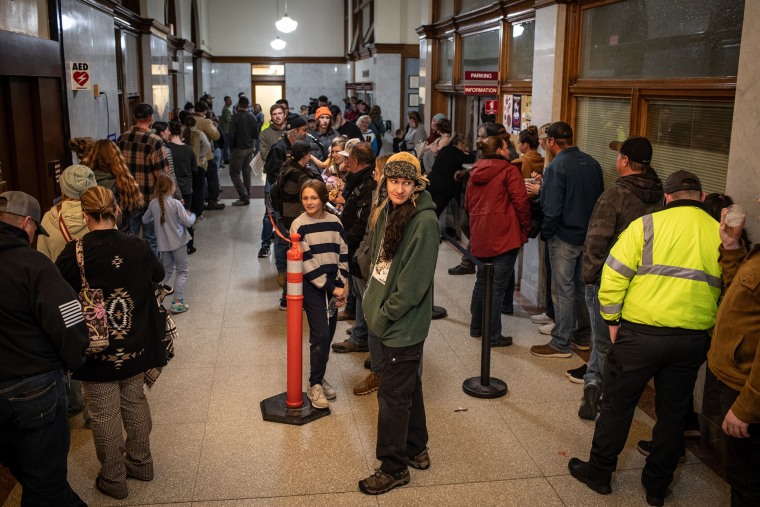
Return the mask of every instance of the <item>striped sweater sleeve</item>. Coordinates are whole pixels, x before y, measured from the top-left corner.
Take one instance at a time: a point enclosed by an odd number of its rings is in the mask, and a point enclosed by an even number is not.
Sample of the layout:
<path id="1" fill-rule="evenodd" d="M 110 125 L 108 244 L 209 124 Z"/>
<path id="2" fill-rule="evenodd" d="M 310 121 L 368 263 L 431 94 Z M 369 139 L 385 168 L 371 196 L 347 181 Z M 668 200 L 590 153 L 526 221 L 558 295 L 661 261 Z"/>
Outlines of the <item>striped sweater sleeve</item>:
<path id="1" fill-rule="evenodd" d="M 335 287 L 345 287 L 347 279 L 348 250 L 345 240 L 345 233 L 339 220 L 328 214 L 324 219 L 316 220 L 304 213 L 292 223 L 291 231 L 300 235 L 299 245 L 302 251 L 303 259 L 304 281 L 308 282 L 330 294 L 334 291 Z"/>

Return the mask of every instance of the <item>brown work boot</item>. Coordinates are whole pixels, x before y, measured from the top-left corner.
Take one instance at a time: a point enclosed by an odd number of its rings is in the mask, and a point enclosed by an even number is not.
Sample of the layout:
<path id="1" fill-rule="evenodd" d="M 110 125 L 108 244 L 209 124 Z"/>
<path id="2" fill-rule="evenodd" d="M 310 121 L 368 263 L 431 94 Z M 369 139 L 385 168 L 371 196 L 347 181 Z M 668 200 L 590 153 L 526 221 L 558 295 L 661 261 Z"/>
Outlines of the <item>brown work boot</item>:
<path id="1" fill-rule="evenodd" d="M 278 284 L 281 289 L 284 285 L 286 277 L 286 273 L 278 273 Z"/>
<path id="2" fill-rule="evenodd" d="M 380 375 L 373 372 L 369 372 L 365 379 L 358 384 L 353 388 L 353 393 L 358 396 L 366 395 L 372 393 L 378 389 L 380 379 Z"/>

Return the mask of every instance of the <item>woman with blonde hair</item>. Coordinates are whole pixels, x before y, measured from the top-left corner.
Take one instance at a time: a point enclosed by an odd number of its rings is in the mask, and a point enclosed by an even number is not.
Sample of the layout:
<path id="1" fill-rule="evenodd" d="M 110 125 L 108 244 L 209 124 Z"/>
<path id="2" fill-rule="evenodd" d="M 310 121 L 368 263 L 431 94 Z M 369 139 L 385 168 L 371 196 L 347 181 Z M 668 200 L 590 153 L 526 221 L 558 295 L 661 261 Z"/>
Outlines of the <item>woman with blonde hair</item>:
<path id="1" fill-rule="evenodd" d="M 358 118 L 356 124 L 358 126 L 362 133 L 363 140 L 367 142 L 371 145 L 375 155 L 379 154 L 378 139 L 375 133 L 370 129 L 371 119 L 368 115 L 363 115 Z"/>
<path id="2" fill-rule="evenodd" d="M 160 333 L 165 333 L 165 322 L 161 324 L 153 286 L 164 279 L 164 270 L 147 242 L 134 236 L 121 233 L 115 226 L 120 212 L 113 193 L 105 187 L 95 185 L 81 195 L 82 210 L 89 232 L 81 241 L 85 277 L 89 285 L 102 290 L 108 319 L 109 346 L 101 352 L 87 356 L 85 364 L 73 374 L 73 378 L 82 381 L 91 419 L 96 454 L 101 466 L 95 485 L 99 492 L 121 500 L 128 496 L 127 477 L 150 482 L 153 478 L 153 462 L 149 439 L 152 426 L 150 411 L 143 387 L 146 371 L 162 365 L 155 344 Z M 56 263 L 66 281 L 78 292 L 83 287 L 76 252 L 78 242 L 68 242 Z M 126 440 L 122 433 L 122 426 L 126 433 Z"/>
<path id="3" fill-rule="evenodd" d="M 122 217 L 117 223 L 119 230 L 125 233 L 129 233 L 129 215 L 133 212 L 138 212 L 145 204 L 140 188 L 135 179 L 129 170 L 119 147 L 113 142 L 109 140 L 98 140 L 94 144 L 83 161 L 84 165 L 92 169 L 98 185 L 105 187 L 113 192 L 117 203 L 122 211 Z"/>

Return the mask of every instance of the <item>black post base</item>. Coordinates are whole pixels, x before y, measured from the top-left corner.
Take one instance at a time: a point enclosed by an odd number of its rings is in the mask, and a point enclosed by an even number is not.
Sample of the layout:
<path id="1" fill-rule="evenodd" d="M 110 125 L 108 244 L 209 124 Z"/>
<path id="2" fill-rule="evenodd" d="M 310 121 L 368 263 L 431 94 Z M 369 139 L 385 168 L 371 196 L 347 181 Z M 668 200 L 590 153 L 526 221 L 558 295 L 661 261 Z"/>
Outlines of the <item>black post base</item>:
<path id="1" fill-rule="evenodd" d="M 477 376 L 468 379 L 463 382 L 463 391 L 468 395 L 479 398 L 496 398 L 504 396 L 508 392 L 507 384 L 503 381 L 499 379 L 491 377 L 489 379 L 489 385 L 485 386 L 481 384 L 481 377 Z"/>
<path id="2" fill-rule="evenodd" d="M 305 393 L 302 393 L 303 405 L 297 409 L 291 409 L 286 406 L 287 392 L 260 401 L 260 406 L 263 418 L 266 421 L 295 425 L 303 425 L 329 415 L 331 413 L 329 409 L 317 409 L 313 408 Z"/>
<path id="3" fill-rule="evenodd" d="M 441 319 L 447 317 L 448 314 L 446 309 L 444 308 L 439 306 L 433 305 L 432 312 L 432 320 L 436 320 Z"/>

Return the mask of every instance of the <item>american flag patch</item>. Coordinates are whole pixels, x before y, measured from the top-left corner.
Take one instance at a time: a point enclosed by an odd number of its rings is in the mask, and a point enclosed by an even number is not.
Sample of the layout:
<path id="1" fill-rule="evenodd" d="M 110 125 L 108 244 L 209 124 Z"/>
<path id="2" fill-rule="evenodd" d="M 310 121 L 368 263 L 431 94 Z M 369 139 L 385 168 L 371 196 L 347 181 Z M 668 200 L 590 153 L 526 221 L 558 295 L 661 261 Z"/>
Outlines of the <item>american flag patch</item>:
<path id="1" fill-rule="evenodd" d="M 66 328 L 69 328 L 84 321 L 81 304 L 76 299 L 58 306 Z"/>

